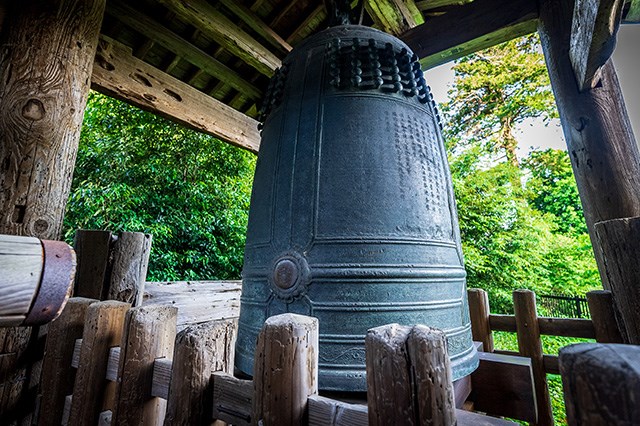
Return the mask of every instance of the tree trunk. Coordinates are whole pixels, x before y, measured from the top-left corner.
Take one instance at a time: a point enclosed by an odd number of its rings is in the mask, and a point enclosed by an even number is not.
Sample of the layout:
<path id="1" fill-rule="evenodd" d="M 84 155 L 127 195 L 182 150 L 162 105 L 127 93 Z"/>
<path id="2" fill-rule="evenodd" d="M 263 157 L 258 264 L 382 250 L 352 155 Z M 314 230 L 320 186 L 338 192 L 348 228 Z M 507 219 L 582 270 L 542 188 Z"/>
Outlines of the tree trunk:
<path id="1" fill-rule="evenodd" d="M 43 239 L 56 240 L 60 235 L 63 216 L 72 176 L 80 131 L 105 0 L 27 0 L 18 2 L 3 2 L 7 7 L 0 42 L 0 233 L 5 234 L 33 236 Z M 30 379 L 32 362 L 20 354 L 28 353 L 30 359 L 39 359 L 37 347 L 27 348 L 32 329 L 3 329 L 0 333 L 0 408 L 0 416 L 5 424 L 28 419 L 32 402 L 28 396 L 25 383 L 36 382 Z M 37 329 L 31 341 L 37 342 Z"/>
<path id="2" fill-rule="evenodd" d="M 567 145 L 598 267 L 604 288 L 613 291 L 614 301 L 617 296 L 608 283 L 602 252 L 595 233 L 595 223 L 607 220 L 640 216 L 640 154 L 631 126 L 613 64 L 610 59 L 602 68 L 599 83 L 592 89 L 579 91 L 569 54 L 574 0 L 540 0 L 539 33 Z M 624 324 L 619 320 L 621 331 L 625 335 Z"/>

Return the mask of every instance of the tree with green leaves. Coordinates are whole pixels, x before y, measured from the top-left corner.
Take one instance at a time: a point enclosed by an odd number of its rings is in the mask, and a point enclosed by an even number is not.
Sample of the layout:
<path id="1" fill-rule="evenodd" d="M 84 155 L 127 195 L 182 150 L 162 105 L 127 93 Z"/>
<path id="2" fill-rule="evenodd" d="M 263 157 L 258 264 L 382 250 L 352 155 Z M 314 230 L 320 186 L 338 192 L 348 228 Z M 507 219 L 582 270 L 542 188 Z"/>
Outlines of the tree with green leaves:
<path id="1" fill-rule="evenodd" d="M 73 182 L 65 220 L 65 238 L 71 241 L 76 229 L 107 229 L 113 231 L 138 231 L 154 234 L 148 275 L 150 280 L 239 279 L 242 266 L 247 219 L 255 156 L 211 137 L 182 127 L 119 101 L 92 92 L 88 101 Z"/>
<path id="2" fill-rule="evenodd" d="M 518 288 L 529 288 L 539 293 L 583 293 L 600 285 L 597 271 L 585 225 L 575 182 L 566 152 L 551 150 L 533 152 L 523 159 L 517 157 L 516 125 L 529 118 L 537 118 L 547 121 L 557 115 L 543 56 L 536 36 L 529 36 L 502 44 L 464 58 L 454 65 L 455 79 L 448 102 L 442 106 L 446 122 L 445 131 L 460 220 L 461 233 L 469 286 L 483 288 L 489 291 L 492 308 L 499 313 L 511 311 L 511 292 Z"/>
<path id="3" fill-rule="evenodd" d="M 507 162 L 517 168 L 520 164 L 516 152 L 517 140 L 514 134 L 515 126 L 528 118 L 541 118 L 548 120 L 558 116 L 537 35 L 530 35 L 470 55 L 458 61 L 454 67 L 456 80 L 454 88 L 449 94 L 449 101 L 443 108 L 448 120 L 448 132 L 450 136 L 449 140 L 464 146 L 471 144 L 481 144 L 492 152 L 504 156 Z"/>

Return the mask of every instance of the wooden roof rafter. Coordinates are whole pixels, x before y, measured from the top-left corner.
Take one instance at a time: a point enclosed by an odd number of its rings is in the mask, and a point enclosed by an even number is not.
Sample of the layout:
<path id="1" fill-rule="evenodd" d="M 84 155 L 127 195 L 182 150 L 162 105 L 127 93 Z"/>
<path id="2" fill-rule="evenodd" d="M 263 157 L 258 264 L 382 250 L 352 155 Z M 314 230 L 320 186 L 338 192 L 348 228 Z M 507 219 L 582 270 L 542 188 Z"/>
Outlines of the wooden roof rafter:
<path id="1" fill-rule="evenodd" d="M 282 59 L 299 41 L 325 28 L 328 14 L 323 0 L 160 0 L 141 0 L 133 4 L 120 0 L 109 0 L 103 33 L 133 49 L 133 56 L 181 81 L 185 86 L 195 88 L 215 102 L 221 102 L 250 117 L 257 116 L 257 107 L 268 84 L 268 78 L 280 65 Z M 538 0 L 351 0 L 352 9 L 362 4 L 364 23 L 397 35 L 409 45 L 420 58 L 423 68 L 428 69 L 474 52 L 536 31 L 538 22 Z M 621 22 L 630 22 L 640 16 L 640 0 L 617 0 L 617 4 L 624 2 Z M 171 116 L 167 111 L 157 111 L 162 115 Z"/>

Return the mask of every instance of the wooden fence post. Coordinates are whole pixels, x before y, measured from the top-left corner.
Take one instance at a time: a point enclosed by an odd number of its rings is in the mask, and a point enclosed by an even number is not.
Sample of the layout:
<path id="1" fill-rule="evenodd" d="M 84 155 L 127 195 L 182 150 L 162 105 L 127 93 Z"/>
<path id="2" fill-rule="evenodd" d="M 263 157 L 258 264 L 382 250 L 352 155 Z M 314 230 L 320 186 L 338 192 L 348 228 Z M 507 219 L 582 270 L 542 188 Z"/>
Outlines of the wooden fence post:
<path id="1" fill-rule="evenodd" d="M 516 318 L 517 337 L 520 355 L 526 357 L 531 358 L 538 411 L 538 425 L 553 425 L 553 417 L 543 359 L 543 354 L 538 320 L 536 306 L 535 293 L 529 290 L 515 290 L 513 293 L 515 320 Z"/>
<path id="2" fill-rule="evenodd" d="M 623 343 L 616 319 L 614 303 L 612 293 L 607 290 L 595 290 L 587 293 L 586 296 L 588 303 L 595 332 L 596 341 L 600 343 Z"/>
<path id="3" fill-rule="evenodd" d="M 109 286 L 107 295 L 107 299 L 113 300 L 117 300 L 130 303 L 134 306 L 140 306 L 142 302 L 149 258 L 151 247 L 152 236 L 150 235 L 138 232 L 122 232 L 114 244 L 113 253 L 113 261 Z"/>
<path id="4" fill-rule="evenodd" d="M 640 254 L 640 216 L 599 222 L 595 224 L 595 233 L 598 241 L 594 246 L 601 250 L 601 256 L 604 260 L 604 269 L 609 287 L 613 295 L 613 299 L 623 325 L 622 329 L 625 342 L 636 345 L 640 344 L 640 287 L 638 283 L 640 279 L 640 266 L 637 261 Z"/>
<path id="5" fill-rule="evenodd" d="M 447 352 L 446 337 L 442 331 L 419 325 L 413 327 L 391 324 L 369 330 L 365 339 L 366 355 L 368 412 L 370 426 L 377 426 L 394 424 L 413 425 L 451 425 L 456 423 L 454 396 L 450 363 Z"/>
<path id="6" fill-rule="evenodd" d="M 111 247 L 115 238 L 110 231 L 100 230 L 77 230 L 74 239 L 74 246 L 77 256 L 77 269 L 74 295 L 81 297 L 88 297 L 100 300 L 106 299 L 105 288 L 105 283 L 108 282 L 109 268 L 109 259 Z"/>
<path id="7" fill-rule="evenodd" d="M 40 426 L 61 424 L 66 396 L 72 393 L 76 373 L 71 364 L 75 341 L 82 337 L 85 320 L 89 307 L 97 300 L 82 298 L 70 298 L 60 316 L 49 325 L 45 356 L 43 360 L 41 388 L 40 413 L 38 422 Z"/>
<path id="8" fill-rule="evenodd" d="M 490 311 L 489 301 L 487 292 L 481 289 L 473 288 L 468 290 L 468 300 L 471 320 L 472 336 L 474 341 L 478 341 L 482 343 L 484 352 L 493 352 L 494 348 L 493 337 L 489 321 Z"/>
<path id="9" fill-rule="evenodd" d="M 213 404 L 213 389 L 211 377 L 213 372 L 220 371 L 232 374 L 237 328 L 237 319 L 214 321 L 189 327 L 181 331 L 176 337 L 169 391 L 167 401 L 167 412 L 165 418 L 165 426 L 182 425 L 209 424 L 211 420 L 211 408 Z"/>
<path id="10" fill-rule="evenodd" d="M 166 405 L 166 401 L 152 396 L 151 392 L 153 375 L 154 362 L 156 358 L 172 358 L 176 331 L 177 308 L 169 306 L 151 306 L 130 309 L 127 313 L 121 345 L 116 393 L 116 403 L 112 422 L 113 426 L 122 425 L 159 425 L 163 423 Z"/>
<path id="11" fill-rule="evenodd" d="M 268 318 L 259 334 L 254 363 L 254 391 L 252 425 L 260 422 L 265 426 L 288 426 L 300 425 L 307 415 L 307 401 L 309 396 L 318 393 L 318 319 L 309 317 L 287 313 Z"/>
<path id="12" fill-rule="evenodd" d="M 107 409 L 113 409 L 115 392 L 115 383 L 106 381 L 106 374 L 110 348 L 119 345 L 122 339 L 125 316 L 131 304 L 115 301 L 103 301 L 95 303 L 89 308 L 81 346 L 77 376 L 73 392 L 69 421 L 69 425 L 97 424 L 99 413 Z"/>
<path id="13" fill-rule="evenodd" d="M 640 425 L 640 405 L 637 400 L 640 393 L 640 347 L 631 345 L 609 344 L 596 344 L 571 345 L 560 350 L 560 363 L 567 415 L 568 425 Z"/>

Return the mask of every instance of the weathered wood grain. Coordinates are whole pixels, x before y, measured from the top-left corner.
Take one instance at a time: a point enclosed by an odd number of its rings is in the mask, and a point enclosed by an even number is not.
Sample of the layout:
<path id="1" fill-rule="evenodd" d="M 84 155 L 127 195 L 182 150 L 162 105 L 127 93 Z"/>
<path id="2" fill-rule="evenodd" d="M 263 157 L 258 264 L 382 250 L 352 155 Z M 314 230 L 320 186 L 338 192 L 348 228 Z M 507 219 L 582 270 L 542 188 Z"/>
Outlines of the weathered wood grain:
<path id="1" fill-rule="evenodd" d="M 174 365 L 173 360 L 165 358 L 156 358 L 154 361 L 151 394 L 153 396 L 168 400 L 172 376 L 172 370 Z M 166 423 L 166 416 L 165 421 Z"/>
<path id="2" fill-rule="evenodd" d="M 307 398 L 318 392 L 318 319 L 294 314 L 281 314 L 267 319 L 259 335 L 255 353 L 254 376 L 253 422 L 262 422 L 265 426 L 280 425 L 299 425 L 305 416 L 307 408 Z"/>
<path id="3" fill-rule="evenodd" d="M 611 290 L 605 271 L 607 269 L 595 230 L 595 223 L 619 218 L 640 216 L 640 153 L 633 134 L 614 67 L 610 59 L 601 69 L 598 87 L 581 92 L 570 61 L 570 40 L 574 1 L 540 0 L 539 33 L 559 113 L 568 150 L 582 203 L 585 219 L 594 249 L 594 253 L 604 288 Z M 623 337 L 625 333 L 621 326 Z"/>
<path id="4" fill-rule="evenodd" d="M 178 308 L 177 326 L 179 330 L 188 326 L 217 320 L 237 318 L 239 314 L 241 289 L 242 285 L 241 281 L 180 281 L 178 282 L 149 282 L 145 283 L 143 303 L 144 306 L 159 305 L 170 305 Z"/>
<path id="5" fill-rule="evenodd" d="M 77 375 L 71 365 L 76 340 L 82 337 L 86 318 L 91 306 L 97 302 L 93 299 L 81 298 L 71 298 L 67 303 L 60 316 L 49 325 L 45 356 L 43 360 L 41 388 L 40 411 L 38 425 L 60 425 L 63 417 L 63 409 L 65 402 L 65 397 L 73 392 L 74 382 Z"/>
<path id="6" fill-rule="evenodd" d="M 130 307 L 129 303 L 114 301 L 103 301 L 92 304 L 87 311 L 86 323 L 82 337 L 75 384 L 73 388 L 73 397 L 69 420 L 71 425 L 92 424 L 97 423 L 100 412 L 113 408 L 115 393 L 115 383 L 106 381 L 106 373 L 110 348 L 119 345 L 121 341 L 126 314 Z"/>
<path id="7" fill-rule="evenodd" d="M 416 425 L 445 424 L 456 424 L 454 396 L 450 363 L 446 346 L 446 335 L 441 331 L 418 325 L 413 327 L 391 324 L 369 330 L 365 339 L 367 380 L 367 393 L 369 424 L 373 426 L 393 424 Z"/>
<path id="8" fill-rule="evenodd" d="M 180 57 L 196 66 L 202 71 L 233 87 L 255 101 L 259 101 L 263 93 L 253 85 L 241 77 L 238 73 L 189 42 L 174 33 L 161 24 L 150 18 L 141 12 L 121 1 L 110 1 L 107 6 L 107 14 L 113 16 L 130 27 L 135 29 L 150 39 L 166 48 Z"/>
<path id="9" fill-rule="evenodd" d="M 10 316 L 16 319 L 10 323 L 5 322 L 5 326 L 22 324 L 31 307 L 33 301 L 38 291 L 44 262 L 43 248 L 39 239 L 31 237 L 21 237 L 0 235 L 0 270 L 2 274 L 0 278 L 0 318 L 7 320 Z"/>
<path id="10" fill-rule="evenodd" d="M 135 307 L 141 305 L 142 303 L 151 247 L 152 235 L 136 232 L 122 232 L 113 245 L 113 260 L 111 267 L 110 280 L 107 295 L 107 299 L 112 300 L 116 300 L 128 303 Z"/>
<path id="11" fill-rule="evenodd" d="M 183 20 L 191 23 L 233 54 L 263 74 L 271 77 L 276 69 L 281 66 L 281 61 L 268 49 L 263 46 L 242 30 L 224 15 L 205 0 L 158 0 L 165 6 Z"/>
<path id="12" fill-rule="evenodd" d="M 578 344 L 563 348 L 560 352 L 560 364 L 567 415 L 568 425 L 631 425 L 640 424 L 640 405 L 637 400 L 640 393 L 640 347 L 632 345 L 608 344 Z"/>
<path id="13" fill-rule="evenodd" d="M 636 345 L 640 344 L 640 288 L 638 284 L 640 279 L 640 265 L 638 261 L 640 254 L 640 217 L 604 221 L 595 224 L 595 231 L 598 243 L 604 263 L 606 276 L 612 293 L 615 304 L 625 325 L 625 342 Z"/>
<path id="14" fill-rule="evenodd" d="M 54 240 L 59 238 L 72 175 L 89 86 L 89 79 L 104 8 L 105 0 L 55 0 L 44 2 L 30 0 L 23 2 L 4 2 L 5 7 L 0 46 L 0 162 L 3 166 L 0 171 L 0 234 L 24 235 Z M 31 337 L 30 329 L 11 330 L 4 328 L 0 335 L 0 418 L 9 423 L 15 420 L 29 422 L 33 393 L 39 381 L 38 368 L 31 369 L 32 365 L 41 359 L 42 354 L 36 346 L 29 347 L 29 341 L 38 342 L 37 329 Z M 18 354 L 28 353 L 29 357 L 18 366 L 16 362 Z"/>
<path id="15" fill-rule="evenodd" d="M 237 320 L 225 320 L 211 322 L 188 327 L 180 332 L 176 338 L 171 375 L 171 384 L 169 389 L 165 425 L 178 425 L 209 424 L 212 415 L 210 407 L 214 406 L 212 374 L 217 371 L 232 373 L 235 350 L 235 341 L 237 333 Z"/>
<path id="16" fill-rule="evenodd" d="M 258 152 L 260 137 L 257 127 L 257 121 L 245 115 L 132 56 L 131 49 L 102 35 L 92 73 L 92 88 L 98 91 L 169 119 L 187 127 L 215 136 L 230 143 L 253 152 Z"/>
<path id="17" fill-rule="evenodd" d="M 254 386 L 252 381 L 239 379 L 229 374 L 221 372 L 217 372 L 212 375 L 211 379 L 213 382 L 213 418 L 226 422 L 235 426 L 250 426 L 252 423 L 252 404 L 254 392 Z"/>
<path id="18" fill-rule="evenodd" d="M 611 56 L 615 47 L 617 34 L 620 24 L 625 0 L 576 0 L 573 15 L 569 56 L 580 90 L 586 90 L 591 89 L 599 83 L 599 73 L 601 68 Z"/>
<path id="19" fill-rule="evenodd" d="M 285 54 L 291 51 L 292 47 L 284 40 L 256 14 L 250 9 L 246 7 L 241 3 L 234 0 L 220 0 L 220 2 L 242 20 L 246 24 L 273 46 L 280 52 Z"/>
<path id="20" fill-rule="evenodd" d="M 402 0 L 367 0 L 364 5 L 367 12 L 371 17 L 378 28 L 388 33 L 398 36 L 424 22 L 424 20 L 413 0 L 404 1 Z M 416 10 L 417 14 L 411 13 Z"/>
<path id="21" fill-rule="evenodd" d="M 475 1 L 441 7 L 434 16 L 426 16 L 425 23 L 403 33 L 400 38 L 407 43 L 420 59 L 423 68 L 431 68 L 469 54 L 535 31 L 538 8 L 535 0 L 473 0 Z"/>
<path id="22" fill-rule="evenodd" d="M 586 296 L 594 327 L 595 334 L 595 338 L 598 343 L 623 343 L 616 319 L 614 303 L 612 293 L 606 290 L 595 290 L 587 293 Z"/>
<path id="23" fill-rule="evenodd" d="M 0 51 L 0 162 L 5 165 L 0 174 L 0 233 L 35 236 L 44 239 L 55 240 L 59 237 L 73 170 L 88 91 L 91 66 L 95 53 L 105 0 L 80 1 L 74 0 L 57 0 L 46 2 L 9 2 L 7 26 L 3 32 L 4 39 Z"/>
<path id="24" fill-rule="evenodd" d="M 536 425 L 553 425 L 553 417 L 550 400 L 548 387 L 544 368 L 542 346 L 540 338 L 540 332 L 536 310 L 535 293 L 529 290 L 515 290 L 513 294 L 515 319 L 517 327 L 517 337 L 520 356 L 531 358 L 531 364 L 536 392 L 536 397 L 538 412 Z"/>
<path id="25" fill-rule="evenodd" d="M 169 306 L 134 307 L 127 312 L 123 336 L 122 336 L 116 393 L 116 404 L 113 411 L 113 425 L 159 425 L 163 423 L 166 406 L 166 401 L 151 395 L 152 386 L 154 359 L 163 357 L 171 359 L 173 352 L 176 328 L 177 309 Z"/>

